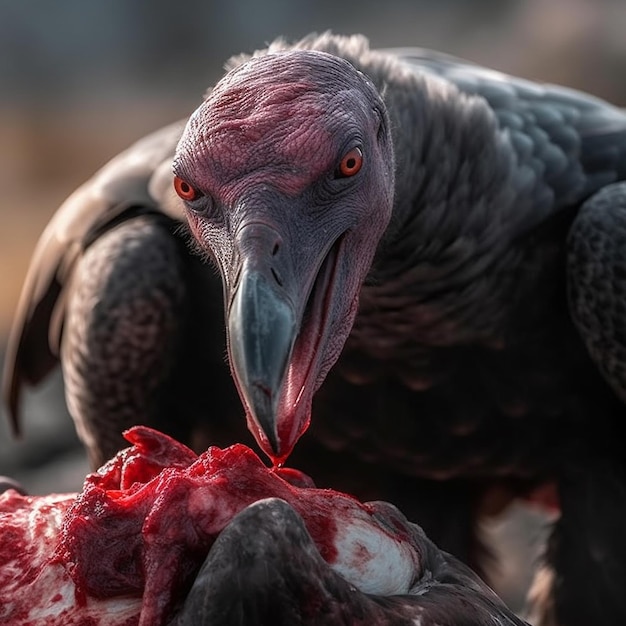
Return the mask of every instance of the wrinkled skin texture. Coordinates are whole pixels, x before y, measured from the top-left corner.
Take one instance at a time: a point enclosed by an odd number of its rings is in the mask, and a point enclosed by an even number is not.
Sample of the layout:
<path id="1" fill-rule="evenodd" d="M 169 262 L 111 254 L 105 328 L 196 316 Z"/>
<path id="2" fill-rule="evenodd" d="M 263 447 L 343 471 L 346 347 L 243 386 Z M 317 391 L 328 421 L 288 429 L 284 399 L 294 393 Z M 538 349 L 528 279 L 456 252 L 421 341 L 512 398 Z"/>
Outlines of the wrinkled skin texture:
<path id="1" fill-rule="evenodd" d="M 70 408 L 95 468 L 125 445 L 120 432 L 136 423 L 155 426 L 200 450 L 237 441 L 259 446 L 277 462 L 284 458 L 313 476 L 318 484 L 358 495 L 360 500 L 391 500 L 440 545 L 470 564 L 482 563 L 476 527 L 482 516 L 517 497 L 549 495 L 560 511 L 546 555 L 549 588 L 535 614 L 555 613 L 562 626 L 626 623 L 626 545 L 622 531 L 626 514 L 623 418 L 625 340 L 622 330 L 625 266 L 622 244 L 626 206 L 626 117 L 621 109 L 582 93 L 507 76 L 423 49 L 371 51 L 365 40 L 325 34 L 232 60 L 224 77 L 190 119 L 159 131 L 118 156 L 63 205 L 45 232 L 35 254 L 9 344 L 5 393 L 16 421 L 21 386 L 41 380 L 60 359 Z M 363 165 L 346 177 L 343 159 L 358 146 Z"/>
<path id="2" fill-rule="evenodd" d="M 190 119 L 181 137 L 174 161 L 174 172 L 198 193 L 198 198 L 188 203 L 188 220 L 199 246 L 216 259 L 225 284 L 227 317 L 243 321 L 229 324 L 230 354 L 234 377 L 247 410 L 249 427 L 264 450 L 278 461 L 285 459 L 309 423 L 312 397 L 338 357 L 356 315 L 360 287 L 368 271 L 379 240 L 391 216 L 393 193 L 393 158 L 384 105 L 377 91 L 346 62 L 326 54 L 297 52 L 253 60 L 225 76 Z M 263 307 L 258 324 L 283 328 L 293 318 L 275 314 L 283 303 L 294 315 L 293 342 L 279 343 L 276 332 L 256 331 L 250 307 Z M 343 157 L 356 147 L 363 152 L 363 165 L 355 176 L 343 176 L 339 170 Z M 252 280 L 250 274 L 267 283 L 267 304 L 260 301 L 255 282 L 251 295 L 238 296 Z M 271 353 L 251 376 L 250 353 Z M 263 405 L 268 394 L 272 398 L 268 407 Z M 272 377 L 274 366 L 280 371 Z"/>

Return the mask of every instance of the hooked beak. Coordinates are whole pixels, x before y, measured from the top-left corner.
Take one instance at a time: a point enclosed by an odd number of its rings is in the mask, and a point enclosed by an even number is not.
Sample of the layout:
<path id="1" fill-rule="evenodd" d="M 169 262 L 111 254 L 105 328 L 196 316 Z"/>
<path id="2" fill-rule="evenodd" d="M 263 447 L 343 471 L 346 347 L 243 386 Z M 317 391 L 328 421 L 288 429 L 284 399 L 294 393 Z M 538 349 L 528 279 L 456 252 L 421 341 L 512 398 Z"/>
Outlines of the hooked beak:
<path id="1" fill-rule="evenodd" d="M 228 318 L 228 328 L 230 340 L 230 354 L 239 389 L 252 418 L 260 428 L 260 436 L 264 435 L 274 456 L 280 455 L 276 418 L 279 398 L 297 332 L 296 317 L 293 308 L 270 271 L 259 268 L 250 267 L 251 263 L 244 263 Z"/>
<path id="2" fill-rule="evenodd" d="M 286 375 L 298 329 L 297 315 L 289 289 L 292 273 L 286 265 L 281 247 L 282 239 L 277 230 L 265 223 L 251 223 L 240 229 L 236 241 L 239 263 L 239 271 L 232 289 L 232 298 L 227 318 L 231 365 L 238 390 L 245 405 L 249 426 L 262 448 L 275 459 L 281 456 L 281 442 L 278 431 L 278 413 Z M 284 283 L 287 278 L 287 289 Z"/>
<path id="3" fill-rule="evenodd" d="M 328 359 L 329 313 L 332 304 L 337 261 L 341 244 L 331 245 L 331 250 L 316 250 L 307 259 L 297 246 L 284 246 L 278 230 L 266 224 L 257 222 L 240 229 L 236 239 L 237 275 L 227 295 L 228 308 L 227 317 L 230 362 L 235 382 L 245 406 L 249 427 L 262 449 L 277 463 L 284 461 L 309 423 L 312 396 L 323 375 L 320 362 Z"/>

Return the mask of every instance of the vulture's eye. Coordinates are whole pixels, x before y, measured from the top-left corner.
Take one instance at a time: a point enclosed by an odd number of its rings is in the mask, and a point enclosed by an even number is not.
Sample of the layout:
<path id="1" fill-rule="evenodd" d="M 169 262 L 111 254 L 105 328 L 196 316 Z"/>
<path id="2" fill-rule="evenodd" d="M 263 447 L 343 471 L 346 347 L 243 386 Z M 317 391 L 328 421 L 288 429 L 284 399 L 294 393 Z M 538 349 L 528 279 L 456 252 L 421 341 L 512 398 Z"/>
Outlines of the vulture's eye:
<path id="1" fill-rule="evenodd" d="M 188 183 L 178 176 L 174 176 L 174 188 L 178 196 L 182 199 L 186 201 L 190 202 L 199 198 L 202 194 L 193 187 Z"/>
<path id="2" fill-rule="evenodd" d="M 363 155 L 362 151 L 359 147 L 355 147 L 346 153 L 340 162 L 337 174 L 338 177 L 348 177 L 353 176 L 358 173 L 361 168 L 363 161 Z"/>

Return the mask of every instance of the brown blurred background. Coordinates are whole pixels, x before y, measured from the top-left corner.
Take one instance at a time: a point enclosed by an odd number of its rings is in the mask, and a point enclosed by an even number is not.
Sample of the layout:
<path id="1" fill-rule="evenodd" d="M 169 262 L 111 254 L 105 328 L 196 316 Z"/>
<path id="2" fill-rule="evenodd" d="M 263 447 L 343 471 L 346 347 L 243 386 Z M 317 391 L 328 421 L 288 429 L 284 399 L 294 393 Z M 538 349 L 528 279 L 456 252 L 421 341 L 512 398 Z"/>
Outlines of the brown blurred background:
<path id="1" fill-rule="evenodd" d="M 583 89 L 622 105 L 626 103 L 626 3 L 622 0 L 371 0 L 226 0 L 149 0 L 89 2 L 82 0 L 0 0 L 0 356 L 32 250 L 45 224 L 61 201 L 108 159 L 136 139 L 159 126 L 188 114 L 197 106 L 205 89 L 220 76 L 222 64 L 229 55 L 258 48 L 281 34 L 293 40 L 309 32 L 330 29 L 338 33 L 364 33 L 376 47 L 414 45 L 437 49 L 515 74 Z M 10 436 L 5 417 L 0 415 L 0 472 L 19 478 L 33 494 L 79 489 L 87 466 L 66 411 L 57 376 L 26 399 L 23 436 L 18 442 Z M 527 583 L 528 566 L 537 556 L 545 530 L 545 519 L 530 510 L 518 509 L 493 522 L 489 530 L 503 542 L 516 546 L 516 556 L 500 563 L 500 591 L 514 603 Z"/>

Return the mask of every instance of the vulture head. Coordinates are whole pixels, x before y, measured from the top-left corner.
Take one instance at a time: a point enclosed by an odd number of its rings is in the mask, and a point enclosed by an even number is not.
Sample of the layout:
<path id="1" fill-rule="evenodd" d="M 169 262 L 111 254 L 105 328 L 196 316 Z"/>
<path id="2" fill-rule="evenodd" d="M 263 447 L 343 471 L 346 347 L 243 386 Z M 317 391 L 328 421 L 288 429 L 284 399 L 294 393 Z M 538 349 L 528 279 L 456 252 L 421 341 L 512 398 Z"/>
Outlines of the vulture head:
<path id="1" fill-rule="evenodd" d="M 262 449 L 278 463 L 285 459 L 309 423 L 313 395 L 339 356 L 357 313 L 359 292 L 392 212 L 394 181 L 393 150 L 385 106 L 373 83 L 346 61 L 323 52 L 298 50 L 252 58 L 226 75 L 189 119 L 177 148 L 174 164 L 174 188 L 185 204 L 190 229 L 200 248 L 211 256 L 222 274 L 230 364 L 235 382 L 245 407 L 249 426 Z"/>

